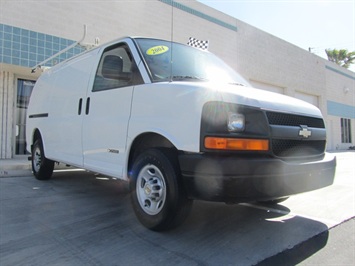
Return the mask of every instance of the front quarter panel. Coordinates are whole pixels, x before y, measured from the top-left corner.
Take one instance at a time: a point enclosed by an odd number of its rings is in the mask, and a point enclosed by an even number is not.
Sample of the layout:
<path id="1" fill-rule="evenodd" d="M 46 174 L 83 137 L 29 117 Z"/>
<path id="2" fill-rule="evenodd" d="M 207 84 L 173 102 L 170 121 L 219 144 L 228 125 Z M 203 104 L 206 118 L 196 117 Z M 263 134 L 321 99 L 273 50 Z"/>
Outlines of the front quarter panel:
<path id="1" fill-rule="evenodd" d="M 132 140 L 142 133 L 153 132 L 161 135 L 168 139 L 177 149 L 190 152 L 199 152 L 201 117 L 203 106 L 207 101 L 220 100 L 220 96 L 217 92 L 196 83 L 182 82 L 164 82 L 141 85 L 135 87 L 133 100 L 131 117 L 129 126 L 128 139 Z"/>

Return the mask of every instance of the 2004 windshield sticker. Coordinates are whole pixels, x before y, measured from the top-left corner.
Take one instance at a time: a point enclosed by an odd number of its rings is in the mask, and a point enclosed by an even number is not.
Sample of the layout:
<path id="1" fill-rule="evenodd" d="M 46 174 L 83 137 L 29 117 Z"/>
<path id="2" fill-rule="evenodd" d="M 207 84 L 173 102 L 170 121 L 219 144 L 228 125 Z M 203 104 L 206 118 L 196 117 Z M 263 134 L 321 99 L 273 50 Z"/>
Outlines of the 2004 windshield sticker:
<path id="1" fill-rule="evenodd" d="M 169 50 L 169 47 L 161 45 L 162 46 L 156 46 L 149 48 L 146 52 L 147 55 L 157 55 L 165 53 Z"/>

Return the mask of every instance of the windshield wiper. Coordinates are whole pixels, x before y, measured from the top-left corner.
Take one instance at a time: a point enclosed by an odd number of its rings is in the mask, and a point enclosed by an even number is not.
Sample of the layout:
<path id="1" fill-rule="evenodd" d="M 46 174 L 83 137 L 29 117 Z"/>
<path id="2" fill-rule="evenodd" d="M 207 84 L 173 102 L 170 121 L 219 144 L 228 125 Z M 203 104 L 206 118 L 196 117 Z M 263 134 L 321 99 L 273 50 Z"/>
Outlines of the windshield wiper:
<path id="1" fill-rule="evenodd" d="M 234 83 L 228 83 L 231 85 L 236 85 L 243 86 L 247 86 L 245 84 L 241 83 L 236 83 L 232 82 Z"/>
<path id="2" fill-rule="evenodd" d="M 195 76 L 184 76 L 180 75 L 182 76 L 172 76 L 172 80 L 197 80 L 202 81 L 200 80 L 206 81 L 207 79 Z"/>

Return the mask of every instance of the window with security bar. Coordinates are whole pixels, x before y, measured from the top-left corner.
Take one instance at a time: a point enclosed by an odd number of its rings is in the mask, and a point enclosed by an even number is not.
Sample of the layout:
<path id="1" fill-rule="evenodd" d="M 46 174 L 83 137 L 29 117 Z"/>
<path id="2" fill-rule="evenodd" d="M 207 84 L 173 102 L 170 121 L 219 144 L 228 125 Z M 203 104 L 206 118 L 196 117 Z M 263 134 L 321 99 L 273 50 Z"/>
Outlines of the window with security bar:
<path id="1" fill-rule="evenodd" d="M 351 120 L 346 118 L 341 118 L 341 142 L 344 143 L 352 143 L 351 136 Z"/>

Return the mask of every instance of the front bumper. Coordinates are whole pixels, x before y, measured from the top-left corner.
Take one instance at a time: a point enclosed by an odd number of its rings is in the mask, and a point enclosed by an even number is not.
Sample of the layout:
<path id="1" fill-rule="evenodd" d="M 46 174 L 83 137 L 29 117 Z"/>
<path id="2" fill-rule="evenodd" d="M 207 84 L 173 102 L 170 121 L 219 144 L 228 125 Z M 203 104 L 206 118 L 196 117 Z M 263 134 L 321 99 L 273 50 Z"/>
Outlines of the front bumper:
<path id="1" fill-rule="evenodd" d="M 246 202 L 262 200 L 270 200 L 288 196 L 321 188 L 331 185 L 334 179 L 336 164 L 336 158 L 332 155 L 327 153 L 320 158 L 307 161 L 286 161 L 275 158 L 240 157 L 221 155 L 214 155 L 206 153 L 196 154 L 183 153 L 179 155 L 179 161 L 182 175 L 186 191 L 191 198 L 213 201 L 232 202 Z"/>

